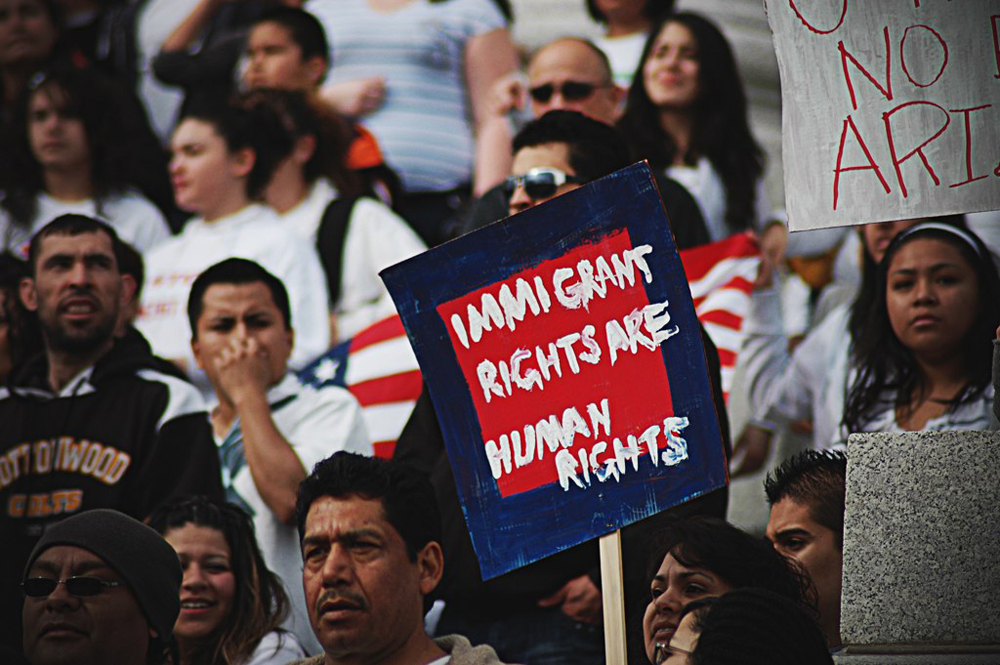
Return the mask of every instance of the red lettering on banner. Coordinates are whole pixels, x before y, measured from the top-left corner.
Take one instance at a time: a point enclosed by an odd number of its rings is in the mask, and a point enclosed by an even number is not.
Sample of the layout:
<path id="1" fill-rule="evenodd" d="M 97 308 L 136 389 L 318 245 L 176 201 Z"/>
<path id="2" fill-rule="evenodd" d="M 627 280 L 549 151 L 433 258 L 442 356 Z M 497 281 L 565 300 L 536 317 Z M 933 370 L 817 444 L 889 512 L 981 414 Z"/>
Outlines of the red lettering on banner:
<path id="1" fill-rule="evenodd" d="M 789 6 L 802 23 L 811 31 L 817 34 L 829 34 L 834 32 L 841 27 L 845 19 L 848 6 L 847 0 L 842 0 L 842 6 L 840 16 L 835 26 L 829 29 L 820 29 L 816 27 L 807 20 L 798 9 L 795 0 L 789 0 Z"/>
<path id="2" fill-rule="evenodd" d="M 966 180 L 948 186 L 952 188 L 968 184 L 986 178 L 987 175 L 973 177 L 972 160 L 972 143 L 971 112 L 991 107 L 991 104 L 987 104 L 976 107 L 965 109 L 951 109 L 952 112 L 960 112 L 964 114 L 965 140 L 965 152 Z"/>
<path id="3" fill-rule="evenodd" d="M 633 427 L 639 427 L 637 434 L 673 415 L 668 377 L 659 342 L 672 333 L 665 304 L 651 304 L 645 290 L 643 246 L 634 249 L 627 231 L 620 231 L 440 305 L 436 308 L 446 328 L 471 396 L 480 425 L 485 456 L 489 461 L 503 498 L 558 482 L 566 485 L 579 473 L 585 483 L 594 463 L 604 468 L 621 454 L 614 453 L 613 436 L 626 440 Z M 522 284 L 546 285 L 545 292 L 552 295 L 550 308 L 543 323 L 529 324 L 527 309 L 515 332 L 506 324 L 482 335 L 457 324 L 468 319 L 469 306 L 480 308 L 487 294 L 495 293 L 504 285 Z M 613 359 L 605 338 L 605 323 L 614 320 L 623 322 L 624 348 Z M 671 443 L 665 434 L 655 441 L 665 451 Z"/>
<path id="4" fill-rule="evenodd" d="M 891 101 L 893 97 L 891 79 L 891 52 L 888 25 L 884 29 L 886 71 L 884 88 L 852 54 L 848 52 L 842 40 L 838 42 L 838 50 L 840 51 L 843 71 L 845 80 L 850 96 L 853 109 L 857 111 L 858 107 L 853 86 L 848 67 L 849 59 L 857 68 L 879 91 L 887 100 Z"/>
<path id="5" fill-rule="evenodd" d="M 992 30 L 995 52 L 995 58 L 997 66 L 997 75 L 996 73 L 993 78 L 1000 79 L 1000 30 L 998 30 L 998 21 L 1000 21 L 1000 15 L 993 15 L 991 18 Z"/>
<path id="6" fill-rule="evenodd" d="M 890 194 L 891 190 L 879 167 L 873 158 L 869 149 L 862 138 L 852 118 L 849 114 L 844 121 L 838 152 L 833 189 L 833 209 L 836 210 L 838 205 L 840 176 L 843 172 L 866 170 L 874 170 L 886 193 Z M 868 161 L 868 165 L 863 165 L 844 167 L 842 163 L 848 128 L 852 131 L 853 135 L 863 151 Z"/>
<path id="7" fill-rule="evenodd" d="M 935 186 L 940 185 L 940 181 L 923 152 L 923 148 L 940 136 L 950 124 L 950 116 L 946 110 L 933 102 L 919 101 L 913 101 L 902 104 L 882 115 L 886 130 L 886 134 L 891 156 L 899 184 L 904 198 L 908 195 L 900 167 L 906 161 L 915 155 L 919 155 L 922 163 L 934 181 Z M 890 119 L 893 115 L 905 108 L 915 106 L 928 106 L 938 109 L 944 114 L 945 120 L 944 125 L 934 134 L 909 152 L 900 159 L 897 155 Z"/>
<path id="8" fill-rule="evenodd" d="M 903 70 L 909 80 L 916 86 L 922 88 L 930 87 L 939 80 L 946 68 L 949 57 L 949 53 L 947 45 L 942 36 L 934 29 L 926 25 L 912 25 L 907 27 L 900 42 L 900 57 Z M 923 28 L 930 32 L 938 41 L 941 46 L 943 55 L 940 69 L 936 76 L 929 83 L 920 83 L 915 80 L 908 69 L 904 48 L 907 37 L 912 28 Z M 926 53 L 922 51 L 920 54 L 921 58 L 925 57 Z"/>

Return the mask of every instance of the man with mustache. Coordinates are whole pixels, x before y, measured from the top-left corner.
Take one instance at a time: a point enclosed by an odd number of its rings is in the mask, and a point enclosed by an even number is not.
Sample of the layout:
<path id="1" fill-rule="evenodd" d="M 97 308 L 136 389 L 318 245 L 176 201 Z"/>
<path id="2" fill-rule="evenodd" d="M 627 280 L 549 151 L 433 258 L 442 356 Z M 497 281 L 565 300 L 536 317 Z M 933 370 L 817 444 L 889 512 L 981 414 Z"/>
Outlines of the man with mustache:
<path id="1" fill-rule="evenodd" d="M 117 511 L 98 508 L 69 518 L 48 529 L 31 554 L 23 581 L 24 652 L 31 665 L 159 665 L 169 662 L 171 635 L 180 607 L 181 566 L 174 550 L 156 531 Z"/>
<path id="2" fill-rule="evenodd" d="M 7 388 L 0 388 L 0 587 L 0 645 L 20 649 L 20 583 L 29 552 L 52 525 L 76 513 L 95 508 L 114 508 L 141 520 L 161 501 L 178 494 L 205 494 L 222 499 L 220 466 L 202 400 L 194 386 L 157 371 L 157 363 L 142 337 L 128 344 L 116 343 L 114 333 L 121 309 L 134 289 L 134 281 L 119 270 L 122 245 L 112 227 L 82 215 L 64 215 L 45 226 L 30 242 L 28 275 L 18 286 L 24 307 L 38 316 L 44 350 L 12 371 Z"/>
<path id="3" fill-rule="evenodd" d="M 453 635 L 432 639 L 424 632 L 423 615 L 443 572 L 440 516 L 432 487 L 424 476 L 397 462 L 339 451 L 319 464 L 300 486 L 296 510 L 303 555 L 303 583 L 311 624 L 325 653 L 293 664 L 302 665 L 501 665 L 491 646 L 472 646 L 464 637 Z"/>

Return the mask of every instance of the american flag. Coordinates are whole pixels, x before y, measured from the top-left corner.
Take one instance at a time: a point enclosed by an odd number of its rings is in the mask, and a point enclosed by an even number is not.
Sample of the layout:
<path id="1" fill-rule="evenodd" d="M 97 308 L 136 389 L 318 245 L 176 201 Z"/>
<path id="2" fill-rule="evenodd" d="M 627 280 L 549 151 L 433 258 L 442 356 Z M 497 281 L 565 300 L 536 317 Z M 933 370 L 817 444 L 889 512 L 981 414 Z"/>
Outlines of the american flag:
<path id="1" fill-rule="evenodd" d="M 742 343 L 742 322 L 749 309 L 752 286 L 760 261 L 760 251 L 751 233 L 742 233 L 715 243 L 679 252 L 689 283 L 697 316 L 717 347 L 720 361 L 723 393 L 727 401 L 735 370 L 737 355 Z"/>
<path id="2" fill-rule="evenodd" d="M 398 316 L 392 316 L 367 328 L 351 339 L 335 347 L 299 372 L 300 381 L 318 387 L 336 385 L 349 389 L 361 404 L 367 427 L 373 439 L 376 457 L 391 457 L 397 440 L 421 391 L 422 381 L 418 365 Z M 718 242 L 679 253 L 689 281 L 697 316 L 718 348 L 724 394 L 727 399 L 742 338 L 741 325 L 749 307 L 750 294 L 759 262 L 758 246 L 752 235 L 746 232 Z"/>
<path id="3" fill-rule="evenodd" d="M 359 401 L 368 431 L 372 438 L 375 456 L 391 458 L 398 437 L 410 414 L 422 388 L 422 380 L 418 365 L 398 316 L 392 316 L 368 327 L 349 340 L 333 348 L 303 369 L 298 374 L 300 381 L 318 388 L 331 385 L 346 387 Z"/>

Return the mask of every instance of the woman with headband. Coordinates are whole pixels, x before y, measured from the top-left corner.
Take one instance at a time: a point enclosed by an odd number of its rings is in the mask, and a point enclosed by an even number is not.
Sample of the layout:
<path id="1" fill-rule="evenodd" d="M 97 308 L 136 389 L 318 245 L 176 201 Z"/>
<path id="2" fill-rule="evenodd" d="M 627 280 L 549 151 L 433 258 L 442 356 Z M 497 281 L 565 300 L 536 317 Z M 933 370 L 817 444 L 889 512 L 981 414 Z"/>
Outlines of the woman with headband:
<path id="1" fill-rule="evenodd" d="M 1000 279 L 990 253 L 973 233 L 945 224 L 930 221 L 913 227 L 899 234 L 888 247 L 878 272 L 878 297 L 867 313 L 868 324 L 854 341 L 851 357 L 853 370 L 841 428 L 841 439 L 854 432 L 898 431 L 983 430 L 992 427 L 991 354 L 995 331 L 1000 321 Z"/>

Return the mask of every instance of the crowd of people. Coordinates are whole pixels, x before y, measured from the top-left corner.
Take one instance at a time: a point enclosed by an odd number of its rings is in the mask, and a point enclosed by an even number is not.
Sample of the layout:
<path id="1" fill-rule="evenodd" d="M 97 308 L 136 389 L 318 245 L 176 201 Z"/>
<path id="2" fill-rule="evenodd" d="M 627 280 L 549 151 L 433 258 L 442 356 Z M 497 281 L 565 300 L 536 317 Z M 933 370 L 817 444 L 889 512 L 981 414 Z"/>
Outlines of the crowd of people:
<path id="1" fill-rule="evenodd" d="M 745 371 L 729 392 L 747 402 L 752 418 L 732 438 L 716 344 L 701 330 L 717 414 L 734 478 L 765 469 L 776 433 L 808 430 L 810 447 L 772 468 L 764 483 L 770 514 L 764 538 L 726 523 L 728 490 L 718 490 L 623 529 L 624 587 L 630 664 L 829 663 L 841 645 L 840 628 L 847 438 L 851 433 L 997 429 L 1000 322 L 997 213 L 904 220 L 788 235 L 783 212 L 763 193 L 764 153 L 753 135 L 736 57 L 722 30 L 706 16 L 674 10 L 672 0 L 587 0 L 580 5 L 605 28 L 600 40 L 558 35 L 519 62 L 507 0 L 0 0 L 0 662 L 39 664 L 82 663 L 173 665 L 604 663 L 601 580 L 596 542 L 579 545 L 489 581 L 480 574 L 433 401 L 424 389 L 389 459 L 376 458 L 361 406 L 349 390 L 303 384 L 295 371 L 396 312 L 378 272 L 450 239 L 546 202 L 642 159 L 649 160 L 679 250 L 700 247 L 744 232 L 755 236 L 762 252 L 739 360 Z"/>

